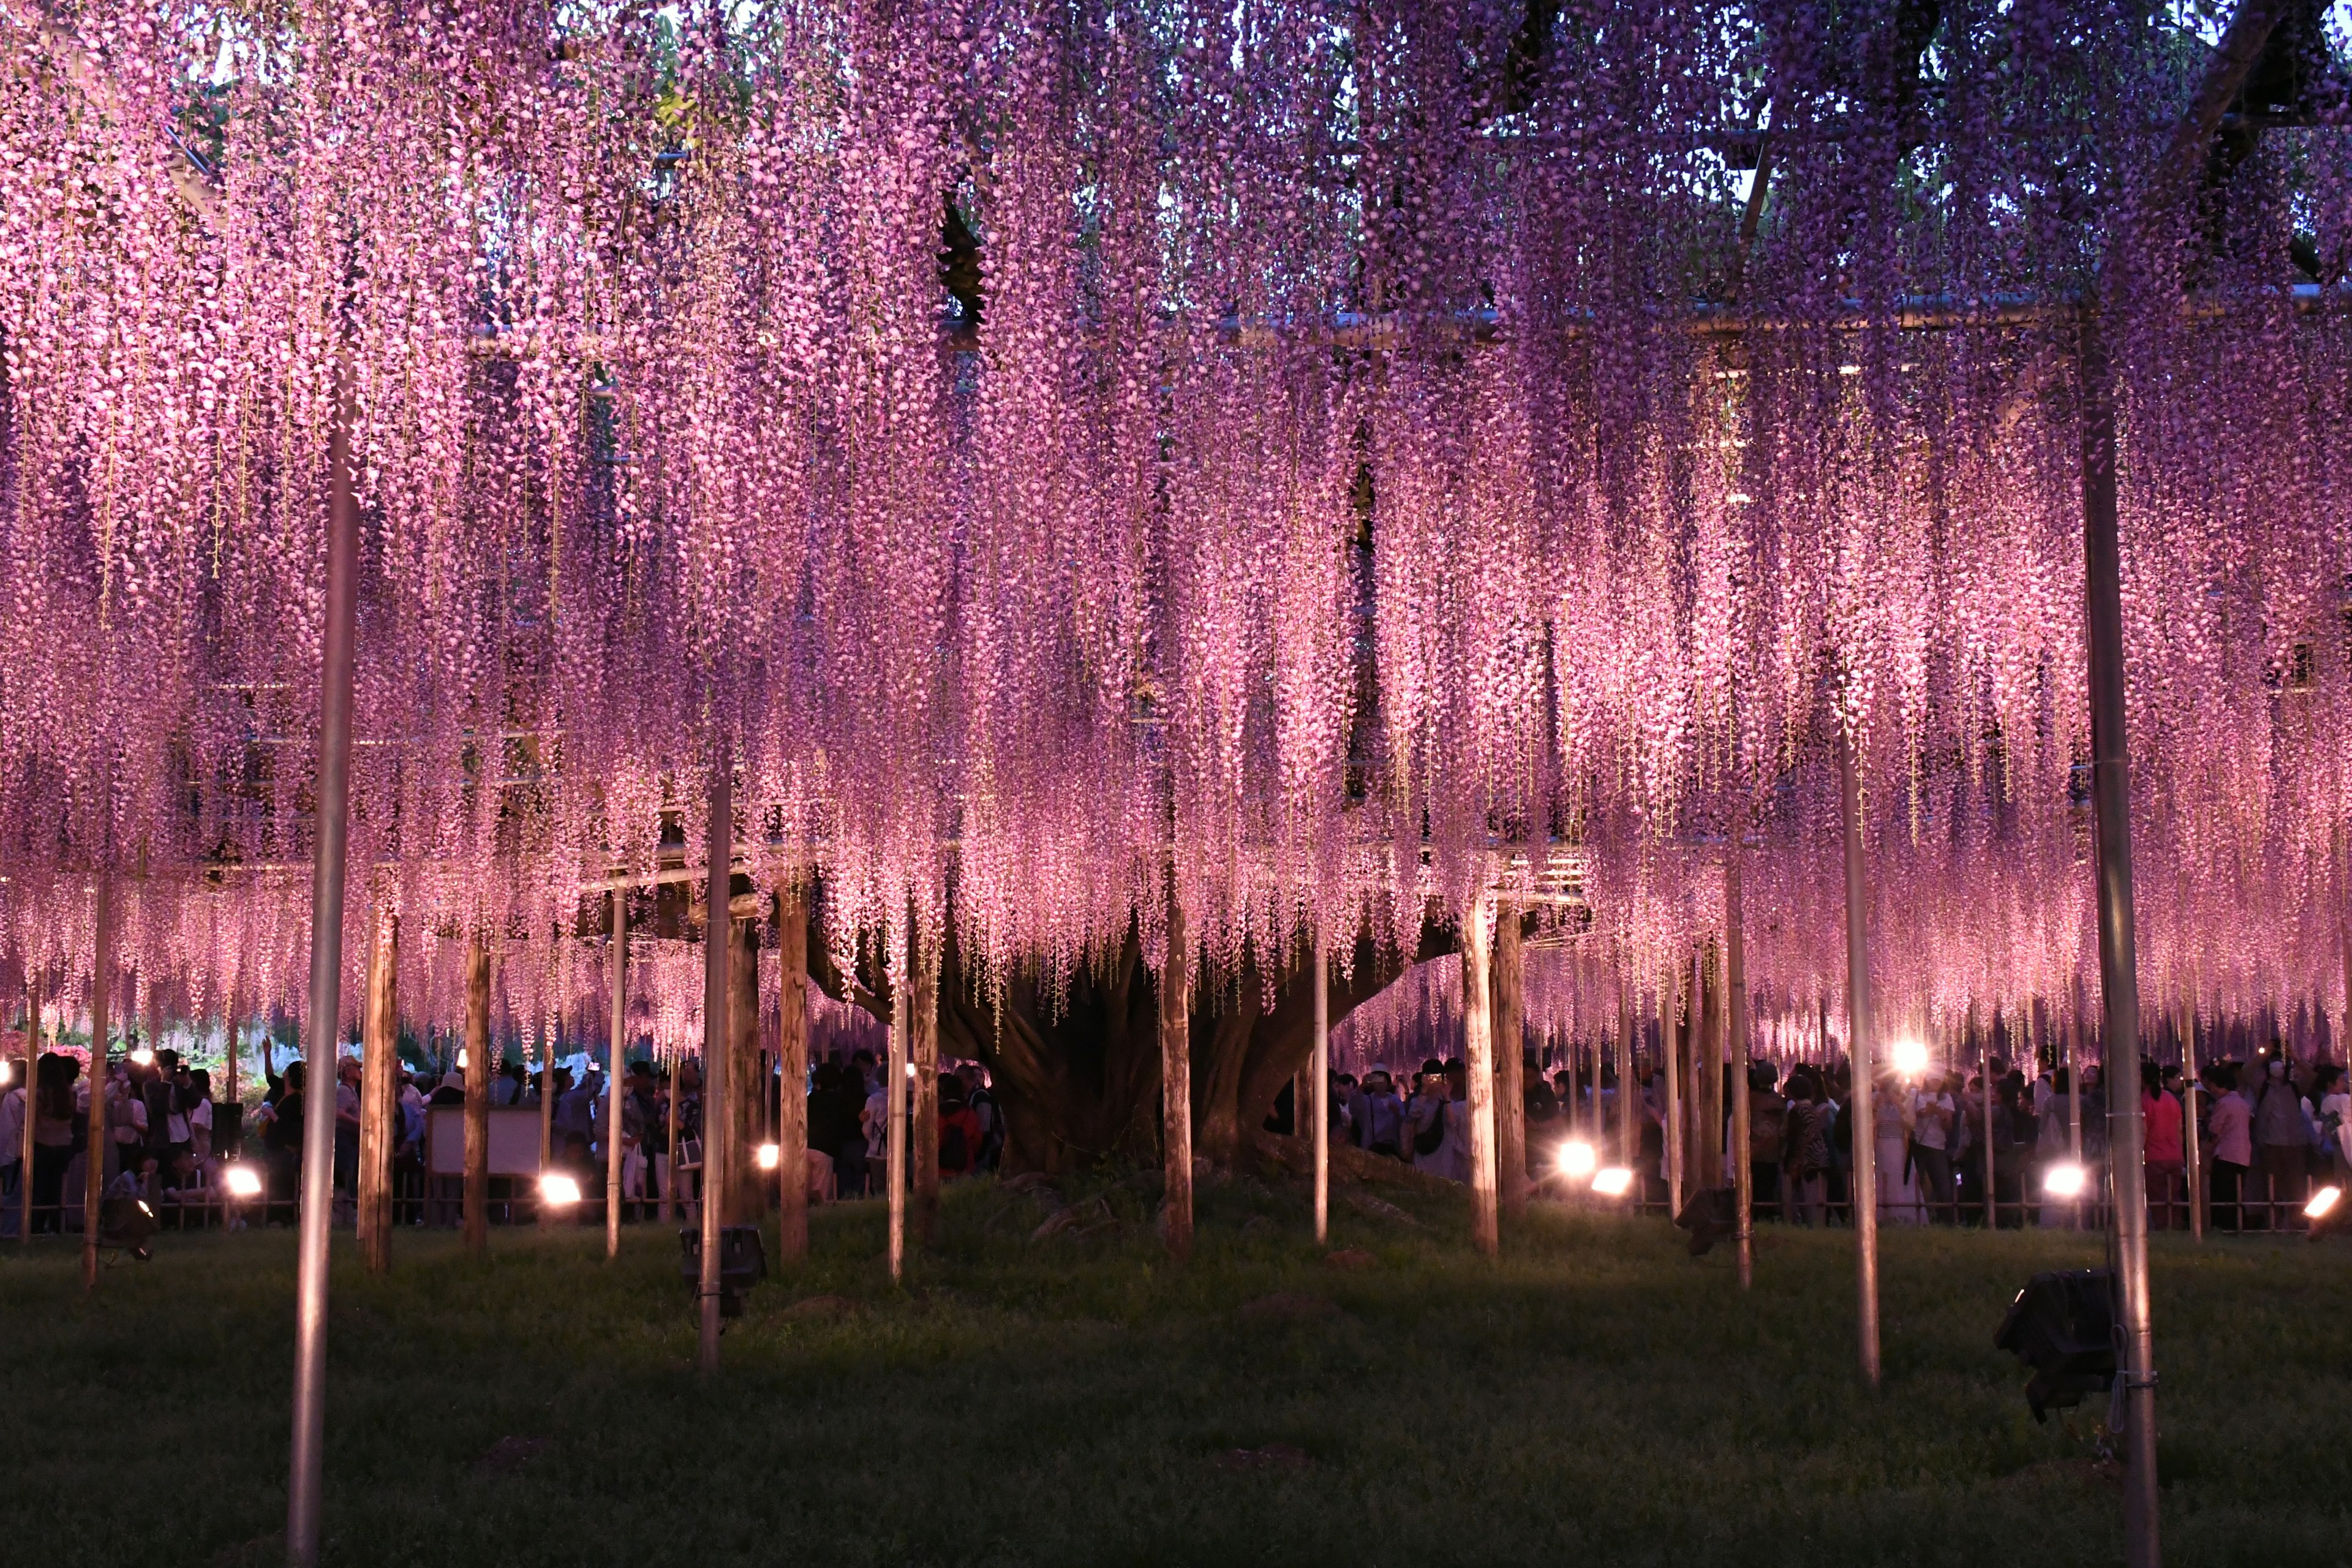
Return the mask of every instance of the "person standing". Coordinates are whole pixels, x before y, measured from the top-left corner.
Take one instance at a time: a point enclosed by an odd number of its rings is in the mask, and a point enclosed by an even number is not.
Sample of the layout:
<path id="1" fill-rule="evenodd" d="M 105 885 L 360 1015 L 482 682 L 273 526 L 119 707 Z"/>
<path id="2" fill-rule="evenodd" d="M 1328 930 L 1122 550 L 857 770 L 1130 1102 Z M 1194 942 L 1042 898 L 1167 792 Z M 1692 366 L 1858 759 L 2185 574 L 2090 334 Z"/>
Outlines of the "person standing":
<path id="1" fill-rule="evenodd" d="M 1899 1225 L 1921 1224 L 1916 1182 L 1907 1157 L 1911 1118 L 1910 1107 L 1892 1072 L 1875 1076 L 1872 1116 L 1874 1120 L 1875 1201 L 1884 1220 Z"/>
<path id="2" fill-rule="evenodd" d="M 1948 1226 L 1956 1222 L 1955 1195 L 1951 1151 L 1957 1104 L 1946 1075 L 1930 1072 L 1911 1097 L 1913 1124 L 1911 1141 L 1913 1157 L 1930 1221 Z"/>
<path id="3" fill-rule="evenodd" d="M 1386 1068 L 1376 1067 L 1366 1074 L 1350 1110 L 1351 1131 L 1357 1145 L 1367 1152 L 1400 1160 L 1403 1158 L 1404 1108 L 1396 1094 Z"/>
<path id="4" fill-rule="evenodd" d="M 2316 1070 L 2312 1092 L 2317 1107 L 2317 1123 L 2331 1182 L 2341 1186 L 2352 1171 L 2352 1093 L 2347 1093 L 2345 1068 L 2333 1065 L 2321 1065 Z"/>
<path id="5" fill-rule="evenodd" d="M 2303 1115 L 2302 1100 L 2290 1079 L 2283 1041 L 2269 1059 L 2253 1107 L 2252 1117 L 2258 1184 L 2269 1229 L 2284 1230 L 2303 1201 L 2308 1175 L 2310 1135 Z"/>
<path id="6" fill-rule="evenodd" d="M 0 1236 L 14 1237 L 21 1211 L 20 1186 L 29 1176 L 23 1155 L 23 1132 L 25 1119 L 30 1109 L 30 1066 L 24 1058 L 7 1061 L 7 1088 L 0 1096 Z"/>
<path id="7" fill-rule="evenodd" d="M 67 1178 L 75 1158 L 77 1139 L 86 1136 L 86 1120 L 75 1092 L 81 1065 L 71 1058 L 52 1052 L 37 1058 L 34 1097 L 35 1133 L 32 1178 L 33 1235 L 63 1233 L 64 1227 L 64 1199 Z"/>
<path id="8" fill-rule="evenodd" d="M 1779 1092 L 1777 1071 L 1769 1062 L 1752 1062 L 1748 1069 L 1749 1146 L 1748 1152 L 1751 1179 L 1751 1215 L 1757 1218 L 1783 1218 L 1780 1175 L 1789 1113 L 1789 1101 Z"/>
<path id="9" fill-rule="evenodd" d="M 2174 1212 L 2184 1186 L 2185 1141 L 2180 1102 L 2164 1089 L 2158 1065 L 2150 1061 L 2142 1063 L 2142 1105 L 2144 1124 L 2147 1199 L 2151 1228 L 2164 1230 L 2174 1228 Z"/>
<path id="10" fill-rule="evenodd" d="M 2238 1063 L 2222 1062 L 2209 1068 L 2206 1075 L 2210 1096 L 2206 1129 L 2206 1147 L 2211 1151 L 2210 1206 L 2215 1229 L 2236 1235 L 2245 1226 L 2243 1202 L 2252 1161 L 2252 1109 L 2243 1092 L 2243 1073 Z"/>

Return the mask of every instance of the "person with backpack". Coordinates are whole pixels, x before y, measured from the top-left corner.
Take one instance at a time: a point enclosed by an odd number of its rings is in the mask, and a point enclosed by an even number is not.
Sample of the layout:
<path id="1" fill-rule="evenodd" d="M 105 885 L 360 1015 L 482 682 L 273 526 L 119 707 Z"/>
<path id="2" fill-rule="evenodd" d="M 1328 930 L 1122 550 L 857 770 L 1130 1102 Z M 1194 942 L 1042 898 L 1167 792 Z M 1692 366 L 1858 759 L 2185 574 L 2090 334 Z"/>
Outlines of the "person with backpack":
<path id="1" fill-rule="evenodd" d="M 965 1086 L 953 1073 L 941 1073 L 939 1081 L 939 1169 L 942 1180 L 950 1180 L 976 1173 L 982 1139 L 980 1121 L 967 1104 Z"/>

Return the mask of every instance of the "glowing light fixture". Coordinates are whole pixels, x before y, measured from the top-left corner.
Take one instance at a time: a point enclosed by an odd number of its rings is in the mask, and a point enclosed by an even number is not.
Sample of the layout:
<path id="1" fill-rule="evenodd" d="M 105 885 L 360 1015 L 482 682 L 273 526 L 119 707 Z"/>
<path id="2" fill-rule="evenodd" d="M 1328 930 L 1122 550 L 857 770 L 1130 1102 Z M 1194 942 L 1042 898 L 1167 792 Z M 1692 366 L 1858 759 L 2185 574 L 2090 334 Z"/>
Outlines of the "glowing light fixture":
<path id="1" fill-rule="evenodd" d="M 228 1167 L 223 1176 L 223 1184 L 230 1196 L 242 1199 L 254 1197 L 260 1194 L 263 1184 L 258 1174 L 250 1167 L 239 1164 Z"/>
<path id="2" fill-rule="evenodd" d="M 778 1168 L 780 1158 L 780 1148 L 775 1142 L 766 1142 L 758 1146 L 756 1152 L 756 1161 L 759 1168 L 763 1171 L 772 1171 Z"/>
<path id="3" fill-rule="evenodd" d="M 2326 1185 L 2315 1192 L 2305 1206 L 2304 1213 L 2306 1218 L 2314 1221 L 2325 1218 L 2336 1209 L 2342 1198 L 2342 1189 L 2335 1185 Z"/>
<path id="4" fill-rule="evenodd" d="M 1928 1051 L 1925 1043 L 1916 1038 L 1907 1037 L 1895 1040 L 1890 1048 L 1890 1059 L 1895 1071 L 1904 1077 L 1916 1077 L 1925 1072 L 1928 1065 Z"/>
<path id="5" fill-rule="evenodd" d="M 2079 1196 L 2084 1190 L 2087 1184 L 2087 1173 L 2082 1165 L 2069 1163 L 2052 1166 L 2044 1173 L 2042 1184 L 2046 1195 L 2068 1200 Z"/>
<path id="6" fill-rule="evenodd" d="M 541 1201 L 552 1206 L 569 1206 L 580 1203 L 582 1195 L 580 1186 L 575 1179 L 568 1174 L 551 1173 L 541 1175 L 539 1185 Z"/>
<path id="7" fill-rule="evenodd" d="M 1591 1182 L 1591 1190 L 1602 1195 L 1612 1197 L 1622 1196 L 1632 1188 L 1634 1174 L 1631 1169 L 1620 1165 L 1602 1169 L 1594 1173 Z"/>
<path id="8" fill-rule="evenodd" d="M 155 1058 L 153 1051 L 144 1047 L 132 1049 L 129 1054 L 129 1060 L 133 1064 L 143 1068 L 152 1065 Z"/>
<path id="9" fill-rule="evenodd" d="M 1598 1167 L 1597 1152 L 1589 1142 L 1572 1141 L 1563 1145 L 1558 1161 L 1560 1173 L 1572 1179 L 1580 1179 L 1592 1176 Z"/>

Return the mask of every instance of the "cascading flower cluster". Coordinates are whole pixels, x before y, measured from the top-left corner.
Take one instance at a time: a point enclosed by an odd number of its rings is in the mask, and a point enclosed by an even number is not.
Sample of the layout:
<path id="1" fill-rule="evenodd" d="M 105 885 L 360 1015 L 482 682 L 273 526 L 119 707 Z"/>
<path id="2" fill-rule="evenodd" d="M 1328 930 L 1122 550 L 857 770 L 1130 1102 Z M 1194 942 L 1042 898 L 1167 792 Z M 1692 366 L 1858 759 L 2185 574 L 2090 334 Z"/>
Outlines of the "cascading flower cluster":
<path id="1" fill-rule="evenodd" d="M 1557 1005 L 1589 1032 L 1720 927 L 1724 847 L 1744 846 L 1749 972 L 1771 1017 L 1804 1018 L 1843 993 L 1834 734 L 1854 737 L 1868 808 L 1881 990 L 1923 1021 L 2096 992 L 2089 919 L 2076 341 L 2094 302 L 2117 361 L 2142 949 L 2152 994 L 2210 1011 L 2342 994 L 2348 799 L 2346 449 L 2352 161 L 2338 124 L 2277 131 L 2182 211 L 2126 231 L 2125 199 L 2186 100 L 2204 46 L 2174 25 L 2042 0 L 1916 7 L 1720 5 L 963 0 L 317 5 L 266 10 L 22 3 L 0 18 L 0 246 L 5 424 L 0 452 L 0 919 L 16 964 L 86 991 L 94 878 L 127 888 L 117 949 L 139 992 L 194 1011 L 289 1004 L 301 982 L 331 431 L 349 428 L 363 517 L 353 886 L 404 921 L 403 987 L 420 1015 L 455 1010 L 464 937 L 494 936 L 518 1020 L 595 1008 L 583 887 L 657 864 L 724 754 L 756 871 L 821 879 L 834 940 L 950 923 L 972 973 L 1070 972 L 1138 927 L 1157 951 L 1171 883 L 1213 962 L 1366 921 L 1411 948 L 1429 904 L 1462 909 L 1509 848 L 1575 846 L 1586 903 L 1558 931 L 1578 959 Z"/>

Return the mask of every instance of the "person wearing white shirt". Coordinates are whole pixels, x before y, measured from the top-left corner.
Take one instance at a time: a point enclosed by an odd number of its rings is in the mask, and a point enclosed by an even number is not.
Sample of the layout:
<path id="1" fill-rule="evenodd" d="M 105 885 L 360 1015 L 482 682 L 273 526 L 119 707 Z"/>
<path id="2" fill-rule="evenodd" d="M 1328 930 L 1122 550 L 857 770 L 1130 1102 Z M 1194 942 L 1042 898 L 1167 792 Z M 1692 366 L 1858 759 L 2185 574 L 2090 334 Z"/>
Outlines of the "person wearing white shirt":
<path id="1" fill-rule="evenodd" d="M 26 1061 L 21 1058 L 7 1061 L 7 1088 L 0 1095 L 0 1200 L 5 1200 L 5 1206 L 0 1206 L 0 1235 L 15 1237 L 19 1222 L 21 1184 L 29 1176 L 24 1166 L 24 1130 L 29 1078 Z"/>
<path id="2" fill-rule="evenodd" d="M 2211 1162 L 2210 1208 L 2215 1228 L 2234 1233 L 2242 1227 L 2242 1200 L 2246 1178 L 2253 1161 L 2252 1108 L 2240 1088 L 2240 1068 L 2235 1062 L 2224 1062 L 2209 1068 L 2205 1076 L 2212 1098 L 2206 1125 Z"/>
<path id="3" fill-rule="evenodd" d="M 1943 1075 L 1930 1073 L 1912 1096 L 1912 1149 L 1924 1200 L 1933 1223 L 1955 1224 L 1955 1194 L 1950 1148 L 1957 1105 Z"/>

